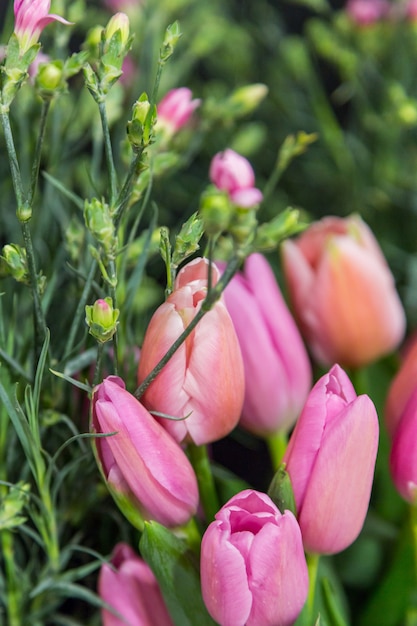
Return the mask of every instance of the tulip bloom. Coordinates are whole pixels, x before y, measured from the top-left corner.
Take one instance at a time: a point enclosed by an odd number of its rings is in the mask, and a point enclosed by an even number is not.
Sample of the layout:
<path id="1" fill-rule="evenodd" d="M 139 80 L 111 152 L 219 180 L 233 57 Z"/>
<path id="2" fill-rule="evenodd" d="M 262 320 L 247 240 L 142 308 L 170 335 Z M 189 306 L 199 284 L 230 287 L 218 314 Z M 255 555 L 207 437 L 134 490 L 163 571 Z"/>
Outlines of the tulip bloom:
<path id="1" fill-rule="evenodd" d="M 417 338 L 414 338 L 397 373 L 393 379 L 390 385 L 386 400 L 385 409 L 385 420 L 388 432 L 393 437 L 404 412 L 406 406 L 412 394 L 416 388 L 417 374 Z"/>
<path id="2" fill-rule="evenodd" d="M 151 569 L 127 544 L 119 543 L 114 549 L 110 564 L 105 564 L 101 567 L 98 583 L 98 589 L 100 598 L 120 614 L 120 618 L 115 614 L 106 609 L 102 609 L 102 618 L 103 626 L 173 626 L 156 579 Z"/>
<path id="3" fill-rule="evenodd" d="M 400 495 L 407 501 L 413 504 L 417 504 L 417 387 L 415 383 L 414 390 L 409 399 L 402 414 L 394 434 L 393 443 L 390 456 L 390 468 L 393 481 Z"/>
<path id="4" fill-rule="evenodd" d="M 371 490 L 378 444 L 378 418 L 374 405 L 367 395 L 357 396 L 348 375 L 336 364 L 313 387 L 291 437 L 283 460 L 291 480 L 305 549 L 309 552 L 321 554 L 330 554 L 342 551 L 356 539 L 362 528 L 367 512 Z"/>
<path id="5" fill-rule="evenodd" d="M 294 623 L 306 600 L 308 589 L 308 576 L 301 535 L 296 519 L 289 510 L 282 514 L 266 494 L 249 489 L 232 497 L 219 511 L 203 536 L 201 548 L 201 581 L 203 598 L 210 615 L 222 626 L 286 626 Z"/>
<path id="6" fill-rule="evenodd" d="M 194 111 L 201 103 L 201 99 L 192 99 L 192 93 L 190 89 L 184 87 L 174 89 L 168 92 L 160 102 L 157 107 L 157 126 L 165 129 L 170 136 L 179 131 L 183 126 L 187 124 Z"/>
<path id="7" fill-rule="evenodd" d="M 348 0 L 345 8 L 346 12 L 352 20 L 354 22 L 359 26 L 369 26 L 387 17 L 389 13 L 390 4 L 384 0 Z"/>
<path id="8" fill-rule="evenodd" d="M 101 437 L 94 440 L 99 464 L 112 494 L 125 498 L 138 510 L 144 519 L 153 519 L 167 526 L 174 526 L 184 524 L 195 514 L 198 503 L 198 491 L 196 479 L 193 469 L 184 452 L 163 428 L 154 419 L 136 398 L 126 391 L 122 380 L 114 376 L 110 376 L 94 389 L 92 408 L 92 430 L 96 433 L 117 433 L 108 437 Z"/>
<path id="9" fill-rule="evenodd" d="M 302 331 L 315 358 L 323 364 L 331 365 L 336 362 L 348 367 L 359 367 L 367 364 L 395 349 L 403 337 L 405 329 L 405 315 L 395 287 L 393 277 L 378 245 L 368 226 L 357 215 L 348 218 L 328 217 L 312 225 L 296 241 L 286 240 L 283 245 L 283 263 L 292 303 Z"/>
<path id="10" fill-rule="evenodd" d="M 311 386 L 311 367 L 307 353 L 297 327 L 285 303 L 274 275 L 266 259 L 261 254 L 252 254 L 247 258 L 243 271 L 235 275 L 225 290 L 224 295 L 226 306 L 232 318 L 241 348 L 245 371 L 245 399 L 240 424 L 250 431 L 260 435 L 268 435 L 280 430 L 287 430 L 292 426 L 301 411 Z"/>
<path id="11" fill-rule="evenodd" d="M 217 440 L 227 435 L 236 425 L 240 417 L 244 395 L 244 374 L 242 356 L 232 321 L 222 300 L 219 300 L 202 319 L 143 394 L 141 400 L 148 409 L 177 417 L 187 417 L 182 420 L 160 419 L 163 425 L 178 442 L 187 441 L 200 445 Z M 206 295 L 208 261 L 200 258 L 192 261 L 180 270 L 176 279 L 174 290 L 164 303 L 155 312 L 146 331 L 139 362 L 138 377 L 139 384 L 144 380 L 196 315 Z M 217 282 L 219 275 L 217 268 L 213 265 L 213 283 Z"/>
<path id="12" fill-rule="evenodd" d="M 252 208 L 262 201 L 263 195 L 261 191 L 254 187 L 255 181 L 255 177 L 253 169 L 248 160 L 231 149 L 226 149 L 224 152 L 216 154 L 211 162 L 209 175 L 211 180 L 218 189 L 226 191 L 232 202 L 238 206 L 245 208 Z"/>
<path id="13" fill-rule="evenodd" d="M 51 0 L 14 0 L 14 7 L 15 23 L 14 32 L 19 42 L 21 55 L 23 54 L 32 46 L 37 43 L 41 33 L 48 24 L 53 21 L 58 21 L 69 26 L 70 22 L 57 15 L 48 13 L 50 8 Z"/>

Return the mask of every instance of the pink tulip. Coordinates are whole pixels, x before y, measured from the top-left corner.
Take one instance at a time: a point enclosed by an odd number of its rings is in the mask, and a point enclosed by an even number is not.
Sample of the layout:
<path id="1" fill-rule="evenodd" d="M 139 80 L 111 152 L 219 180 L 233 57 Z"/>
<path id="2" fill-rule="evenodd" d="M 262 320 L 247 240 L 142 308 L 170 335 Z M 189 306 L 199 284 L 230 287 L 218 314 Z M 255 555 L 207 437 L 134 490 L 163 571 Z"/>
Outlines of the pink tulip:
<path id="1" fill-rule="evenodd" d="M 412 394 L 416 388 L 417 374 L 417 337 L 414 338 L 397 373 L 391 382 L 386 399 L 385 410 L 385 420 L 388 432 L 393 437 L 401 419 L 407 404 Z"/>
<path id="2" fill-rule="evenodd" d="M 346 12 L 355 23 L 360 26 L 368 26 L 374 24 L 387 16 L 389 11 L 389 3 L 384 0 L 348 0 L 346 4 Z"/>
<path id="3" fill-rule="evenodd" d="M 393 443 L 390 456 L 390 468 L 393 481 L 400 495 L 407 501 L 413 504 L 417 504 L 417 386 L 415 383 L 414 390 L 406 405 L 394 434 Z"/>
<path id="4" fill-rule="evenodd" d="M 200 105 L 201 99 L 192 99 L 192 93 L 190 89 L 183 87 L 170 90 L 160 102 L 157 107 L 157 121 L 158 127 L 162 127 L 171 136 L 187 124 L 196 108 Z"/>
<path id="5" fill-rule="evenodd" d="M 301 410 L 310 389 L 312 376 L 310 363 L 300 334 L 283 298 L 274 275 L 266 259 L 261 254 L 252 254 L 247 258 L 243 271 L 235 275 L 224 292 L 225 302 L 234 324 L 241 348 L 245 371 L 245 399 L 240 424 L 250 431 L 260 435 L 268 435 L 280 430 L 287 430 L 293 425 Z"/>
<path id="6" fill-rule="evenodd" d="M 110 564 L 105 564 L 101 567 L 98 583 L 99 596 L 118 613 L 120 617 L 106 609 L 102 609 L 102 620 L 103 626 L 173 626 L 156 579 L 151 569 L 127 544 L 120 543 L 115 546 Z"/>
<path id="7" fill-rule="evenodd" d="M 219 300 L 203 318 L 145 392 L 141 399 L 148 409 L 184 419 L 180 420 L 160 419 L 163 425 L 178 442 L 191 441 L 199 445 L 217 440 L 227 435 L 236 425 L 240 417 L 244 395 L 244 374 L 242 357 L 232 321 L 222 300 Z M 198 258 L 184 266 L 178 274 L 173 292 L 154 314 L 146 332 L 139 362 L 138 379 L 139 385 L 157 364 L 191 321 L 199 310 L 207 292 L 207 277 L 208 261 Z M 219 279 L 219 272 L 213 265 L 214 284 Z"/>
<path id="8" fill-rule="evenodd" d="M 283 460 L 291 480 L 305 549 L 309 552 L 323 554 L 340 552 L 352 543 L 361 531 L 367 512 L 371 490 L 378 444 L 378 419 L 374 405 L 367 395 L 357 396 L 349 378 L 339 366 L 335 365 L 313 387 L 291 437 Z"/>
<path id="9" fill-rule="evenodd" d="M 232 497 L 218 512 L 204 534 L 201 547 L 201 581 L 203 598 L 210 615 L 222 626 L 286 626 L 294 623 L 306 600 L 308 588 L 308 576 L 300 530 L 295 518 L 289 510 L 282 515 L 270 498 L 265 494 L 248 489 Z"/>
<path id="10" fill-rule="evenodd" d="M 302 331 L 314 356 L 320 363 L 328 365 L 338 362 L 345 366 L 358 367 L 365 365 L 388 353 L 397 347 L 405 332 L 405 315 L 395 287 L 393 277 L 378 245 L 368 226 L 357 215 L 347 218 L 329 217 L 313 224 L 296 240 L 286 240 L 283 245 L 283 257 L 284 269 L 294 310 Z"/>
<path id="11" fill-rule="evenodd" d="M 247 159 L 230 149 L 226 149 L 224 152 L 216 154 L 211 162 L 210 169 L 210 179 L 218 189 L 226 191 L 233 203 L 243 208 L 251 208 L 258 204 L 262 201 L 263 196 L 260 190 L 254 187 L 255 181 L 255 176 L 252 167 Z"/>
<path id="12" fill-rule="evenodd" d="M 44 28 L 52 21 L 58 21 L 69 26 L 70 22 L 57 15 L 48 13 L 50 8 L 51 0 L 14 0 L 14 4 L 15 26 L 14 31 L 19 42 L 21 55 L 23 54 L 33 45 L 37 43 L 40 35 Z"/>
<path id="13" fill-rule="evenodd" d="M 126 391 L 122 379 L 110 375 L 94 391 L 92 407 L 92 430 L 96 433 L 117 433 L 108 437 L 95 438 L 94 442 L 100 467 L 116 500 L 118 496 L 124 497 L 136 507 L 144 519 L 153 519 L 167 526 L 174 526 L 184 524 L 195 514 L 198 503 L 198 491 L 196 479 L 193 469 L 184 452 L 163 428 L 154 419 L 136 398 Z"/>

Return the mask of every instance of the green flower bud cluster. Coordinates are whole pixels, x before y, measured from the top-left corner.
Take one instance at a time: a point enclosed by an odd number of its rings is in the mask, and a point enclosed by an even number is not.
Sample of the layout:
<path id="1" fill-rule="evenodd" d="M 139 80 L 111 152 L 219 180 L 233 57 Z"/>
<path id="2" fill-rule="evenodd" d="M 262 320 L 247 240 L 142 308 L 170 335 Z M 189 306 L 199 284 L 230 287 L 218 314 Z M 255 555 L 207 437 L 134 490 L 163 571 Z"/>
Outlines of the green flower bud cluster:
<path id="1" fill-rule="evenodd" d="M 147 94 L 144 92 L 134 104 L 132 108 L 132 119 L 128 121 L 127 128 L 127 135 L 130 143 L 134 151 L 137 151 L 146 147 L 149 146 L 153 139 L 153 129 L 156 119 L 156 106 L 150 104 Z"/>
<path id="2" fill-rule="evenodd" d="M 160 52 L 160 63 L 164 65 L 172 55 L 177 44 L 182 34 L 180 30 L 180 26 L 177 20 L 176 22 L 168 26 L 166 30 L 165 35 L 162 46 Z"/>
<path id="3" fill-rule="evenodd" d="M 114 257 L 116 242 L 115 229 L 113 219 L 109 205 L 103 201 L 94 198 L 90 201 L 86 200 L 84 208 L 84 215 L 85 223 L 87 228 L 103 249 L 107 257 Z"/>
<path id="4" fill-rule="evenodd" d="M 118 323 L 119 309 L 114 309 L 113 306 L 112 298 L 108 297 L 104 299 L 99 299 L 92 305 L 88 305 L 85 307 L 86 317 L 85 319 L 89 329 L 90 334 L 100 343 L 104 343 L 110 340 L 116 332 Z"/>

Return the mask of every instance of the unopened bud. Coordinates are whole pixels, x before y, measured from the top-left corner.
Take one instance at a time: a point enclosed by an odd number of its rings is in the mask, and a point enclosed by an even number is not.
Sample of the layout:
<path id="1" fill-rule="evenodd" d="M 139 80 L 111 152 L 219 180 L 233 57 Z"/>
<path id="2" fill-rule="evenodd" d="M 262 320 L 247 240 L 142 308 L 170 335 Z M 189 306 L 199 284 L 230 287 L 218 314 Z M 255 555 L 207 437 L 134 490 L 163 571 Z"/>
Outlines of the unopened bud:
<path id="1" fill-rule="evenodd" d="M 28 284 L 29 279 L 26 254 L 26 250 L 15 244 L 8 244 L 3 247 L 1 258 L 2 274 L 12 276 L 16 281 Z"/>
<path id="2" fill-rule="evenodd" d="M 205 231 L 208 235 L 215 235 L 227 230 L 232 216 L 233 209 L 228 196 L 226 192 L 219 190 L 215 187 L 211 185 L 203 195 L 200 202 L 200 215 L 204 223 Z"/>
<path id="3" fill-rule="evenodd" d="M 247 115 L 256 109 L 268 93 L 268 88 L 265 84 L 259 83 L 244 86 L 234 91 L 228 101 L 228 105 L 232 108 L 235 115 L 238 116 Z"/>
<path id="4" fill-rule="evenodd" d="M 106 44 L 110 44 L 111 40 L 116 33 L 120 31 L 120 39 L 119 46 L 124 48 L 128 45 L 130 37 L 130 29 L 129 18 L 125 13 L 119 12 L 112 16 L 107 25 L 104 31 L 103 37 Z"/>
<path id="5" fill-rule="evenodd" d="M 118 325 L 119 309 L 113 309 L 112 298 L 108 297 L 104 299 L 99 299 L 92 305 L 88 305 L 85 307 L 86 315 L 86 322 L 89 327 L 90 334 L 94 336 L 96 340 L 102 343 L 109 341 L 115 333 Z"/>
<path id="6" fill-rule="evenodd" d="M 296 507 L 294 495 L 290 477 L 285 468 L 285 464 L 282 464 L 276 472 L 270 484 L 268 491 L 269 496 L 278 508 L 282 514 L 287 510 L 290 510 L 296 516 Z"/>
<path id="7" fill-rule="evenodd" d="M 145 145 L 149 144 L 151 138 L 152 130 L 156 117 L 156 108 L 151 106 L 146 93 L 144 92 L 134 104 L 132 110 L 132 118 L 127 125 L 127 132 L 129 141 L 134 148 L 139 148 Z"/>
<path id="8" fill-rule="evenodd" d="M 59 60 L 39 65 L 38 71 L 35 80 L 35 84 L 42 97 L 48 97 L 52 96 L 54 92 L 61 91 L 65 88 L 66 84 L 63 69 L 63 62 Z"/>
<path id="9" fill-rule="evenodd" d="M 106 203 L 100 201 L 96 198 L 94 198 L 90 201 L 86 201 L 84 209 L 84 217 L 87 228 L 95 238 L 103 247 L 108 253 L 112 251 L 114 246 L 114 226 L 109 207 Z"/>
<path id="10" fill-rule="evenodd" d="M 160 59 L 161 63 L 165 63 L 170 57 L 173 53 L 176 46 L 182 34 L 180 30 L 179 22 L 177 21 L 167 27 L 162 47 L 160 51 Z"/>

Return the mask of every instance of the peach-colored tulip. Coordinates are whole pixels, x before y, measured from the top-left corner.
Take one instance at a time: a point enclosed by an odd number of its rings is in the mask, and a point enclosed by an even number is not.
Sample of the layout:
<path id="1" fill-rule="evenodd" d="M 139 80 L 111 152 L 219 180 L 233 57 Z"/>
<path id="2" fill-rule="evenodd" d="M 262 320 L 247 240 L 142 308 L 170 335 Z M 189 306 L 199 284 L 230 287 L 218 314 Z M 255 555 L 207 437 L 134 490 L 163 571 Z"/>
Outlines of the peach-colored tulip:
<path id="1" fill-rule="evenodd" d="M 366 365 L 396 348 L 404 335 L 405 327 L 405 314 L 395 287 L 392 275 L 375 238 L 367 225 L 357 215 L 346 218 L 328 217 L 310 226 L 298 239 L 285 241 L 283 245 L 283 263 L 290 294 L 296 316 L 314 357 L 323 364 L 329 365 L 338 362 L 345 366 L 356 367 Z"/>
<path id="2" fill-rule="evenodd" d="M 191 441 L 199 445 L 217 440 L 227 435 L 236 425 L 240 417 L 244 395 L 244 376 L 242 356 L 232 321 L 222 300 L 219 300 L 203 318 L 144 393 L 141 400 L 148 409 L 177 417 L 188 417 L 182 420 L 160 419 L 161 423 L 179 442 Z M 174 290 L 165 302 L 155 311 L 146 332 L 139 362 L 138 379 L 139 385 L 157 364 L 191 321 L 199 310 L 206 294 L 208 262 L 204 259 L 199 258 L 192 261 L 180 270 L 176 280 Z M 214 265 L 213 270 L 214 283 L 218 281 L 219 273 Z"/>

